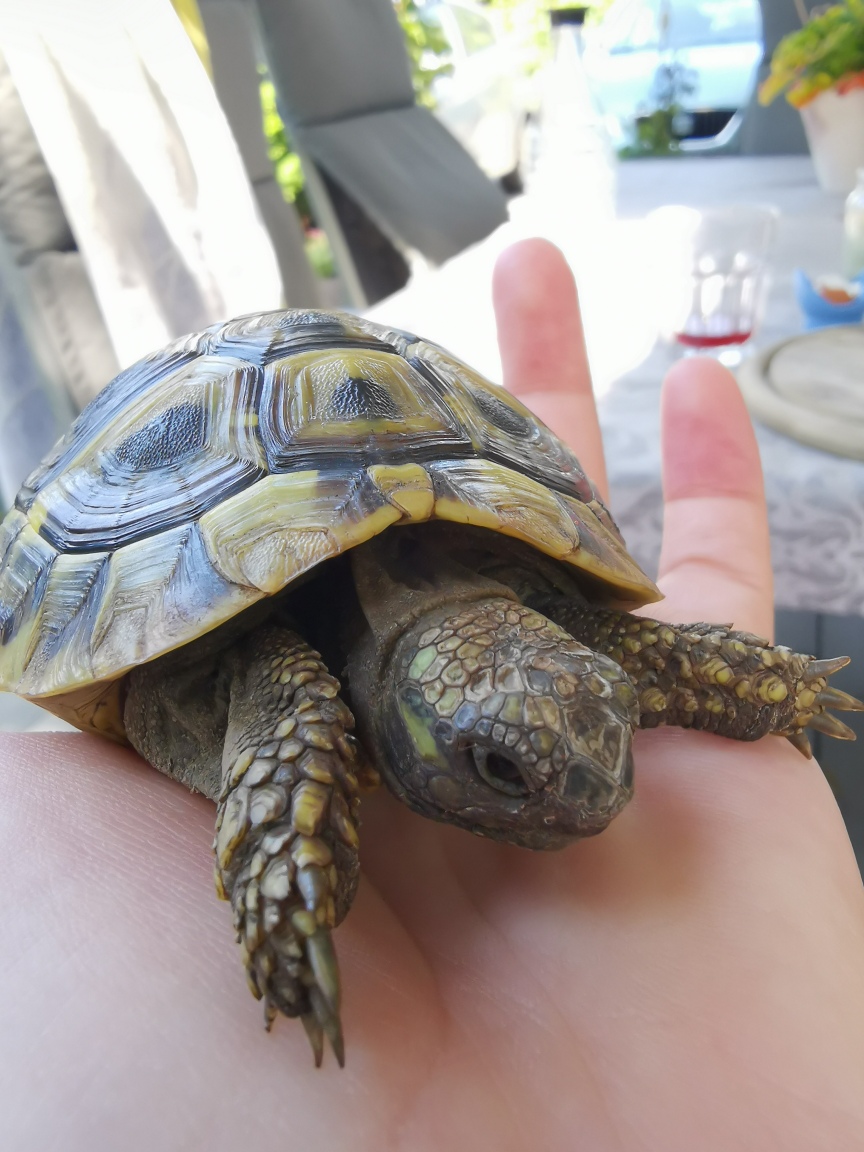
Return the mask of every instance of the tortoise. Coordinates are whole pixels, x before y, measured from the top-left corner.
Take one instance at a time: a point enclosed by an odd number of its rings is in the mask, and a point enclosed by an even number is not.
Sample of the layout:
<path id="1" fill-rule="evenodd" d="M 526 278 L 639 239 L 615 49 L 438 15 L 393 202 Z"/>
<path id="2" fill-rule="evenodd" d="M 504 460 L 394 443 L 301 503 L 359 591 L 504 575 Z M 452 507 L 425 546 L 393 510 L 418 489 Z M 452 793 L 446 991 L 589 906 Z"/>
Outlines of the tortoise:
<path id="1" fill-rule="evenodd" d="M 825 709 L 864 707 L 826 682 L 848 659 L 817 660 L 723 625 L 670 625 L 629 611 L 660 599 L 660 592 L 628 554 L 616 525 L 573 453 L 517 400 L 432 342 L 346 314 L 293 310 L 242 317 L 181 339 L 122 372 L 99 394 L 25 483 L 0 529 L 0 688 L 17 692 L 82 729 L 130 744 L 153 766 L 216 801 L 215 874 L 218 894 L 229 901 L 251 991 L 262 1000 L 268 1029 L 278 1013 L 302 1018 L 318 1065 L 326 1038 L 343 1064 L 339 974 L 331 933 L 348 911 L 358 884 L 358 796 L 382 777 L 394 794 L 417 813 L 529 849 L 556 849 L 603 830 L 633 795 L 633 729 L 673 724 L 746 740 L 779 733 L 808 755 L 807 728 L 847 739 L 855 735 Z"/>

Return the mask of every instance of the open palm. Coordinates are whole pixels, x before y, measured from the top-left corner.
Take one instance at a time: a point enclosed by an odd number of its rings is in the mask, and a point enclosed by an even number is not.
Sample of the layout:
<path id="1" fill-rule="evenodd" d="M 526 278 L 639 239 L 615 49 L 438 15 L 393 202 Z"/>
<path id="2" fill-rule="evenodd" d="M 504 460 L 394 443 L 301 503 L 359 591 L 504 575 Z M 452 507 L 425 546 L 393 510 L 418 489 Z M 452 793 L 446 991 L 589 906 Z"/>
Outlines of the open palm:
<path id="1" fill-rule="evenodd" d="M 602 836 L 560 853 L 535 855 L 424 821 L 382 793 L 363 801 L 362 884 L 354 909 L 336 935 L 345 989 L 346 1071 L 330 1060 L 316 1073 L 300 1025 L 280 1020 L 269 1037 L 245 985 L 225 905 L 217 903 L 212 884 L 212 805 L 151 771 L 135 756 L 87 736 L 4 736 L 0 742 L 3 908 L 0 936 L 0 1110 L 4 1148 L 17 1151 L 140 1150 L 473 1150 L 803 1150 L 864 1148 L 864 893 L 834 800 L 817 767 L 778 738 L 744 746 L 703 734 L 659 730 L 637 736 L 637 798 Z M 666 515 L 661 584 L 668 599 L 653 611 L 671 620 L 716 619 L 767 635 L 772 619 L 767 531 L 756 446 L 734 381 L 713 362 L 684 361 L 667 380 L 664 402 Z M 573 446 L 602 487 L 603 462 L 572 278 L 554 248 L 531 240 L 504 253 L 495 284 L 506 384 Z"/>

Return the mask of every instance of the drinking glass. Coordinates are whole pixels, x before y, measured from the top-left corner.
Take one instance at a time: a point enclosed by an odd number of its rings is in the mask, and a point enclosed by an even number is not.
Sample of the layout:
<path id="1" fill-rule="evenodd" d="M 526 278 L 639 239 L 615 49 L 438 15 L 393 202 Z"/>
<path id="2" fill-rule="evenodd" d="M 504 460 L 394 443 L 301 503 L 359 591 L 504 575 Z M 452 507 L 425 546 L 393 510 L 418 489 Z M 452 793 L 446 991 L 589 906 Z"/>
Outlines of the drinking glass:
<path id="1" fill-rule="evenodd" d="M 662 331 L 689 352 L 709 352 L 728 364 L 740 361 L 740 348 L 752 337 L 761 316 L 772 244 L 776 229 L 777 209 L 767 205 L 735 205 L 701 210 L 679 206 L 662 207 L 651 214 L 651 227 L 654 240 Z"/>

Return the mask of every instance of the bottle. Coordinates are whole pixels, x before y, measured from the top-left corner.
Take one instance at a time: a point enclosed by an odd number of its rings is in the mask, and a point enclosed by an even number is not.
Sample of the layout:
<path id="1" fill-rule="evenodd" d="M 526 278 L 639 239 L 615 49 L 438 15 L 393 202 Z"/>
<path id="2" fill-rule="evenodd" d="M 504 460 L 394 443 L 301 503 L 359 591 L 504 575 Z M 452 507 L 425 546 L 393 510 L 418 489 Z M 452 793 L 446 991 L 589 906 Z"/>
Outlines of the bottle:
<path id="1" fill-rule="evenodd" d="M 857 170 L 857 183 L 845 202 L 844 221 L 844 244 L 843 248 L 844 264 L 844 274 L 851 279 L 864 273 L 864 167 Z"/>

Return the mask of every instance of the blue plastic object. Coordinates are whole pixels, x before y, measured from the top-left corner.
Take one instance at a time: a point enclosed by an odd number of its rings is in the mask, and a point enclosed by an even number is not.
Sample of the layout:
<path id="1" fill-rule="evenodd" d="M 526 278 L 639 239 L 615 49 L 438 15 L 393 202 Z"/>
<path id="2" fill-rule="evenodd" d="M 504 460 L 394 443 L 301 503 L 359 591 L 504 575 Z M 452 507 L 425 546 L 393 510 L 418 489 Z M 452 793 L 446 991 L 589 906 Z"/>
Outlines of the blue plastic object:
<path id="1" fill-rule="evenodd" d="M 851 282 L 862 285 L 862 292 L 857 299 L 844 303 L 834 303 L 824 298 L 817 290 L 809 276 L 799 268 L 795 272 L 795 291 L 797 300 L 805 319 L 805 330 L 811 330 L 833 326 L 861 323 L 864 318 L 864 272 Z"/>

